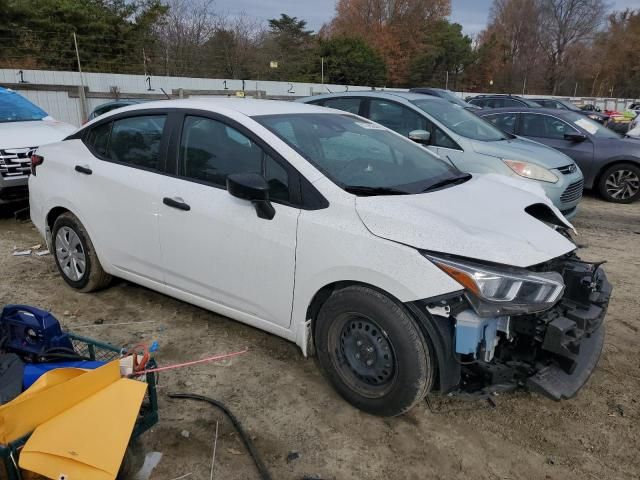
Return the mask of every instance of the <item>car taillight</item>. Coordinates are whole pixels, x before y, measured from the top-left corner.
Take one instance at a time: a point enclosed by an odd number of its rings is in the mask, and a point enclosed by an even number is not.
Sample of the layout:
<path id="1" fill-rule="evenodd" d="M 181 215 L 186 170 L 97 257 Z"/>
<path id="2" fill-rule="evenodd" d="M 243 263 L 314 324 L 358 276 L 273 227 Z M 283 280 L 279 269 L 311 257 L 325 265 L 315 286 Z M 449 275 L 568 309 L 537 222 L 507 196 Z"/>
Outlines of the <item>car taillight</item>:
<path id="1" fill-rule="evenodd" d="M 39 155 L 33 154 L 31 157 L 31 174 L 36 177 L 36 167 L 42 164 L 45 158 Z"/>

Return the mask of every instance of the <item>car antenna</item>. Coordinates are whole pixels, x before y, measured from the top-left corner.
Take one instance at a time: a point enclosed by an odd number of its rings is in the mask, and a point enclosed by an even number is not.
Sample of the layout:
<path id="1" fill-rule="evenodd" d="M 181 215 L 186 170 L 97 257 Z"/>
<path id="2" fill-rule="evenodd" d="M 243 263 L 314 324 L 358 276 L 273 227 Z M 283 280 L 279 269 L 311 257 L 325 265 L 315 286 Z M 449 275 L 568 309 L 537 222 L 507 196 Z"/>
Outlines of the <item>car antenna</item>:
<path id="1" fill-rule="evenodd" d="M 167 98 L 167 99 L 171 100 L 171 96 L 167 94 L 165 90 L 162 88 L 159 89 L 164 93 L 164 94 Z"/>

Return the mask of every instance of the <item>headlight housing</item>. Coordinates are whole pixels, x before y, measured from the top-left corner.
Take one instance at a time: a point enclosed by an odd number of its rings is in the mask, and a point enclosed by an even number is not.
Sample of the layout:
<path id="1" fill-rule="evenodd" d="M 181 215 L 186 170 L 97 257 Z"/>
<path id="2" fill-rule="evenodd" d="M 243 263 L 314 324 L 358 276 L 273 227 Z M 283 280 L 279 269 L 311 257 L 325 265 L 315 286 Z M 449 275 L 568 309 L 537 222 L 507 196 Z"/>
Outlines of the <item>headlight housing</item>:
<path id="1" fill-rule="evenodd" d="M 587 116 L 589 117 L 587 118 L 593 119 L 591 120 L 599 121 L 600 119 L 601 118 L 597 115 L 591 114 Z"/>
<path id="2" fill-rule="evenodd" d="M 510 314 L 532 313 L 545 310 L 551 307 L 560 299 L 565 287 L 562 275 L 556 272 L 534 272 L 522 268 L 501 266 L 496 267 L 465 260 L 423 252 L 423 255 L 456 281 L 465 287 L 465 295 L 478 315 L 483 316 Z"/>
<path id="3" fill-rule="evenodd" d="M 557 176 L 547 169 L 533 163 L 517 160 L 503 159 L 503 162 L 513 171 L 518 175 L 527 178 L 551 183 L 555 183 L 559 180 Z"/>

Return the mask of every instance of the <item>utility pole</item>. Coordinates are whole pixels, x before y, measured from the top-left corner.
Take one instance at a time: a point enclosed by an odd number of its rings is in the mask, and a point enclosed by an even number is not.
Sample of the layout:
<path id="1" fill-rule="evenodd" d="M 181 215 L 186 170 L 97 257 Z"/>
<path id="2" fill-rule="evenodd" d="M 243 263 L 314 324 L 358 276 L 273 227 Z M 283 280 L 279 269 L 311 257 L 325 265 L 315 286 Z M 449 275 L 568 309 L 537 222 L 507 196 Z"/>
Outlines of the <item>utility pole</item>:
<path id="1" fill-rule="evenodd" d="M 321 83 L 322 87 L 321 91 L 325 90 L 324 89 L 324 57 L 321 57 Z"/>
<path id="2" fill-rule="evenodd" d="M 574 90 L 574 94 L 573 96 L 574 98 L 577 97 L 578 82 L 576 82 Z"/>
<path id="3" fill-rule="evenodd" d="M 85 89 L 82 71 L 76 34 L 77 33 L 73 32 L 73 36 L 79 73 L 80 77 L 79 98 L 80 100 L 81 116 L 82 124 L 87 120 L 88 114 L 87 104 L 85 94 Z"/>
<path id="4" fill-rule="evenodd" d="M 527 76 L 525 75 L 523 83 L 523 86 L 522 95 L 525 95 L 526 89 Z"/>
<path id="5" fill-rule="evenodd" d="M 448 90 L 449 73 L 447 69 L 446 74 L 446 78 L 445 89 Z"/>
<path id="6" fill-rule="evenodd" d="M 147 71 L 146 56 L 144 47 L 142 48 L 143 60 L 143 65 L 144 75 L 146 78 L 147 74 Z"/>

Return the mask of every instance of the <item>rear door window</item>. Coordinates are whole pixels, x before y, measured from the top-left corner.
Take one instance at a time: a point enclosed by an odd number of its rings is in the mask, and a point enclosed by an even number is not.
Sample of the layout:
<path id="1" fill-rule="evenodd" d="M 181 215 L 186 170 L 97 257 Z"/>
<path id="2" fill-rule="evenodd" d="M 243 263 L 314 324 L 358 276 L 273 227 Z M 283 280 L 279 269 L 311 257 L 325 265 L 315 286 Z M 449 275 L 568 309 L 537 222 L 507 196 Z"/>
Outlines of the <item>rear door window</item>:
<path id="1" fill-rule="evenodd" d="M 484 118 L 501 130 L 511 134 L 515 134 L 517 115 L 516 113 L 508 113 L 506 114 L 490 115 Z"/>
<path id="2" fill-rule="evenodd" d="M 332 98 L 324 101 L 323 106 L 336 109 L 355 114 L 359 114 L 362 102 L 362 99 L 358 98 Z"/>
<path id="3" fill-rule="evenodd" d="M 524 106 L 525 105 L 521 102 L 513 99 L 507 99 L 509 98 L 505 99 L 501 99 L 503 108 L 504 107 L 508 107 L 515 108 Z"/>
<path id="4" fill-rule="evenodd" d="M 537 114 L 532 114 L 524 113 L 522 116 L 522 135 L 527 136 L 556 139 L 564 139 L 564 135 L 567 133 L 580 133 L 566 122 L 552 116 Z"/>
<path id="5" fill-rule="evenodd" d="M 395 102 L 378 99 L 370 99 L 369 118 L 373 121 L 381 124 L 388 128 L 407 137 L 412 130 L 428 130 L 427 120 L 423 116 L 412 110 Z"/>
<path id="6" fill-rule="evenodd" d="M 146 115 L 120 119 L 113 122 L 106 155 L 109 159 L 132 166 L 155 170 L 159 168 L 160 148 L 164 127 L 166 120 L 166 115 Z"/>

